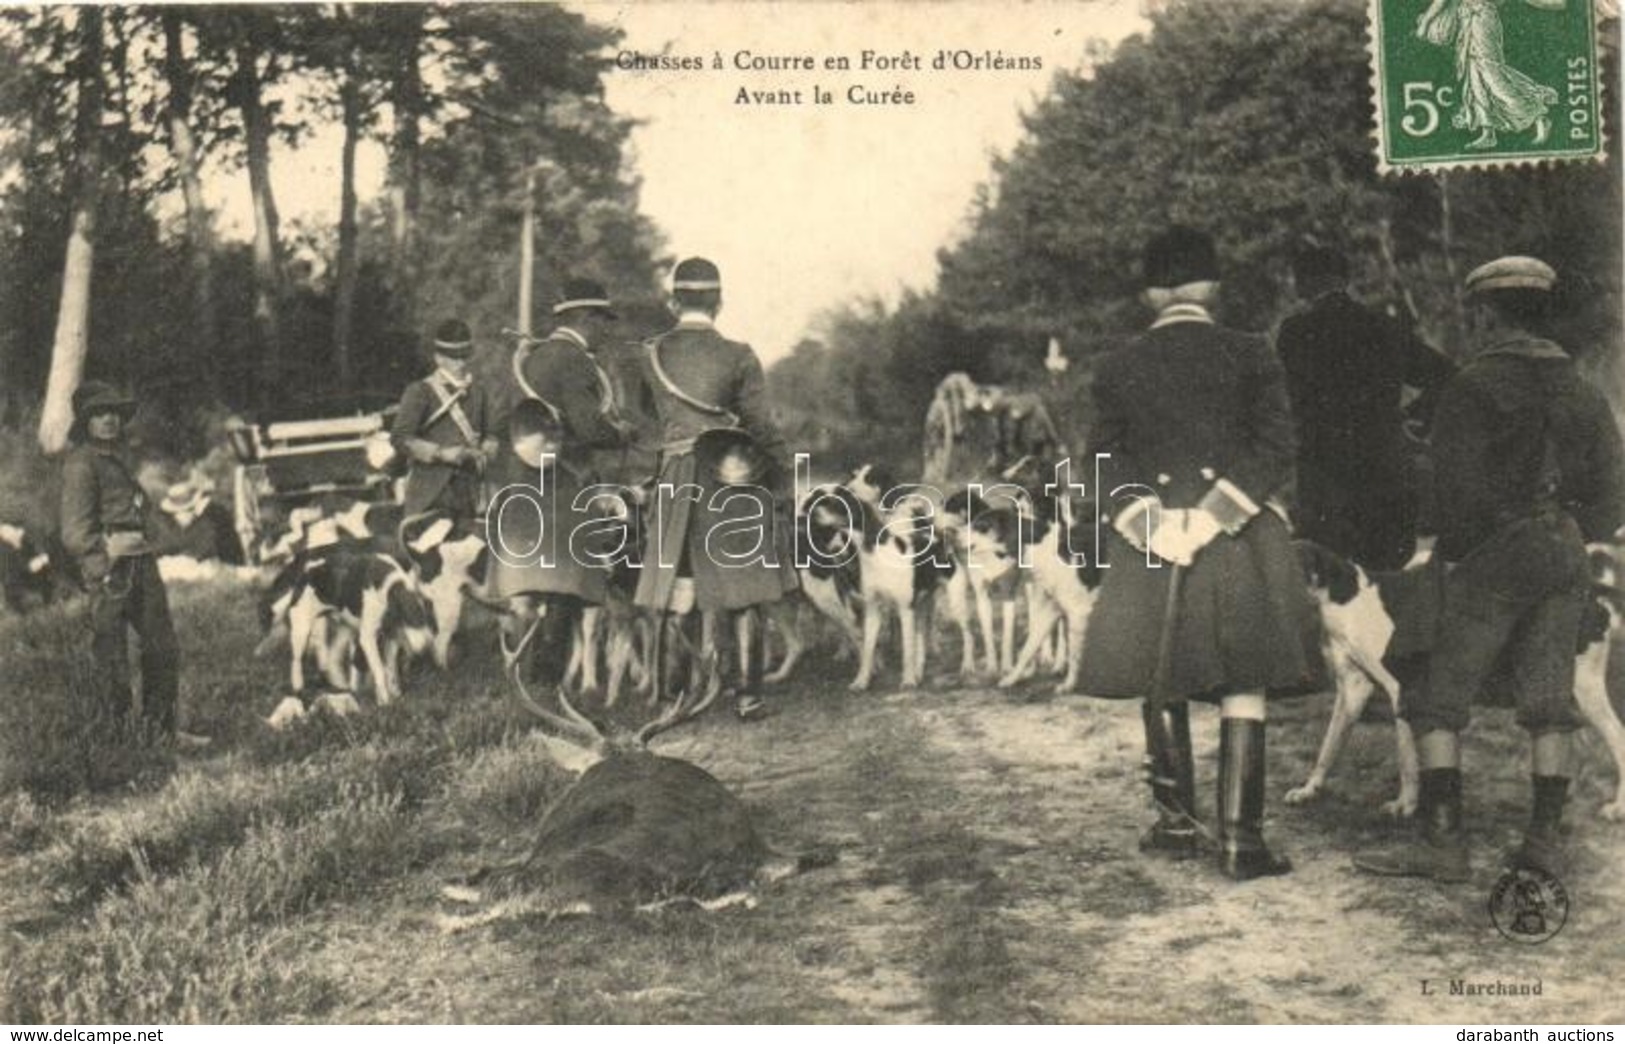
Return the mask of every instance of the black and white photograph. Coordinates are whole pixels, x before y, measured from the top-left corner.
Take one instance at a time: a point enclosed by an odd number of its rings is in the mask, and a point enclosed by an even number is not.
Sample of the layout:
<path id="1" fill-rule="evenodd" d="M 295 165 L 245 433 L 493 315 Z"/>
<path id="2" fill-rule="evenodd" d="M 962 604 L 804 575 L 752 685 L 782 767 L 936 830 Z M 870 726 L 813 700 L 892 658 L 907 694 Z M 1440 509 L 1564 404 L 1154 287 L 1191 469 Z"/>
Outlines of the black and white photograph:
<path id="1" fill-rule="evenodd" d="M 22 1027 L 1008 1025 L 1514 1027 L 1549 1041 L 1608 1041 L 1625 1016 L 1625 325 L 1625 207 L 1617 0 L 763 0 L 0 5 L 0 1024 Z"/>

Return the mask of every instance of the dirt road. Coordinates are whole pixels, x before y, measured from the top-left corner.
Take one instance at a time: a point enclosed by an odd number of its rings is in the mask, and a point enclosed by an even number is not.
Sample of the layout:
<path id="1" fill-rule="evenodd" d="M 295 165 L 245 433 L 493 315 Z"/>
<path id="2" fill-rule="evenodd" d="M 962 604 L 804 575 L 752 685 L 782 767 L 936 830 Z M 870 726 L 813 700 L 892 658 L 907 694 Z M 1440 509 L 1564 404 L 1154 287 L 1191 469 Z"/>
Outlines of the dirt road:
<path id="1" fill-rule="evenodd" d="M 589 921 L 523 918 L 448 936 L 436 927 L 438 885 L 458 867 L 510 853 L 521 837 L 439 861 L 359 904 L 324 913 L 309 954 L 344 985 L 333 1009 L 315 1017 L 339 1021 L 1380 1022 L 1545 1023 L 1625 1021 L 1615 982 L 1625 956 L 1618 913 L 1625 908 L 1625 832 L 1593 816 L 1613 778 L 1592 749 L 1572 807 L 1576 859 L 1570 920 L 1558 937 L 1535 947 L 1503 940 L 1486 915 L 1497 855 L 1522 819 L 1526 773 L 1510 723 L 1488 711 L 1470 736 L 1467 779 L 1475 848 L 1473 882 L 1456 887 L 1370 879 L 1353 871 L 1347 853 L 1390 832 L 1376 809 L 1394 785 L 1391 728 L 1360 725 L 1335 780 L 1341 788 L 1310 809 L 1285 807 L 1279 795 L 1306 770 L 1327 711 L 1324 700 L 1302 700 L 1278 713 L 1271 731 L 1270 839 L 1298 864 L 1287 878 L 1233 885 L 1204 863 L 1169 864 L 1140 857 L 1135 841 L 1151 814 L 1135 768 L 1141 746 L 1137 711 L 1129 704 L 972 690 L 859 696 L 832 688 L 782 696 L 771 720 L 746 727 L 718 715 L 665 748 L 703 764 L 746 796 L 781 849 L 818 842 L 839 846 L 838 864 L 764 889 L 755 908 Z M 1200 709 L 1194 717 L 1202 811 L 1211 817 L 1216 716 Z M 1451 980 L 1539 985 L 1539 996 L 1451 995 Z"/>

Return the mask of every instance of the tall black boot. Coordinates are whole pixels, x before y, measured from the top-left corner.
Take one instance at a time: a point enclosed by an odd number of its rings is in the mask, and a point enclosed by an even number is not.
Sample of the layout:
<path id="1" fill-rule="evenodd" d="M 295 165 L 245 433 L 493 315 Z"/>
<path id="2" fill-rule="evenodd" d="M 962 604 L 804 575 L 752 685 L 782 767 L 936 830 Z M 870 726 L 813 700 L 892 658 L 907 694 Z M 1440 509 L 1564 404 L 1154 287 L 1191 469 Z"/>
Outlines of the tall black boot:
<path id="1" fill-rule="evenodd" d="M 1561 878 L 1568 868 L 1560 832 L 1561 819 L 1566 802 L 1569 780 L 1566 776 L 1532 776 L 1532 805 L 1529 825 L 1521 843 L 1505 855 L 1504 864 L 1513 868 L 1541 870 Z"/>
<path id="2" fill-rule="evenodd" d="M 541 620 L 531 656 L 531 661 L 538 683 L 547 689 L 564 682 L 571 652 L 577 613 L 576 607 L 570 598 L 558 597 L 549 600 Z"/>
<path id="3" fill-rule="evenodd" d="M 1357 868 L 1371 873 L 1388 876 L 1417 876 L 1448 883 L 1464 882 L 1470 878 L 1469 852 L 1462 822 L 1462 780 L 1459 768 L 1438 768 L 1422 770 L 1417 818 L 1420 825 L 1420 838 L 1358 853 L 1353 860 Z"/>
<path id="4" fill-rule="evenodd" d="M 1141 705 L 1146 732 L 1147 752 L 1145 767 L 1154 803 L 1158 810 L 1158 820 L 1140 838 L 1139 846 L 1142 851 L 1175 859 L 1188 859 L 1200 855 L 1200 842 L 1195 795 L 1194 770 L 1187 703 L 1181 702 L 1165 704 L 1160 713 L 1161 727 L 1160 731 L 1150 702 Z M 1158 730 L 1169 736 L 1170 746 L 1160 750 L 1154 736 Z"/>
<path id="5" fill-rule="evenodd" d="M 1239 718 L 1221 718 L 1218 788 L 1219 863 L 1221 871 L 1234 880 L 1242 881 L 1259 877 L 1287 874 L 1291 869 L 1290 861 L 1269 852 L 1261 832 L 1265 800 L 1265 722 Z"/>

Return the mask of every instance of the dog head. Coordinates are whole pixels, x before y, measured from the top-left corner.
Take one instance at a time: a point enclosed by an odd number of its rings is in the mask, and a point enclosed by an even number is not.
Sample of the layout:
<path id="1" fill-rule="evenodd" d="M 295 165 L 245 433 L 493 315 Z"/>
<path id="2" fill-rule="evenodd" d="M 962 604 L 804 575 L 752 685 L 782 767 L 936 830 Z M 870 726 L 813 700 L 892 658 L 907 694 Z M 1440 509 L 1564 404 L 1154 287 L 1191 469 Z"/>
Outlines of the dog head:
<path id="1" fill-rule="evenodd" d="M 396 636 L 415 656 L 432 648 L 437 631 L 435 615 L 430 601 L 402 571 L 389 579 L 384 612 L 381 623 L 382 633 Z"/>
<path id="2" fill-rule="evenodd" d="M 888 493 L 897 486 L 894 478 L 887 469 L 880 465 L 864 463 L 854 469 L 846 484 L 847 488 L 860 499 L 871 505 L 880 506 Z"/>
<path id="3" fill-rule="evenodd" d="M 1360 587 L 1360 571 L 1358 566 L 1324 546 L 1309 540 L 1295 541 L 1300 563 L 1311 590 L 1320 597 L 1337 605 L 1344 605 L 1354 599 Z"/>

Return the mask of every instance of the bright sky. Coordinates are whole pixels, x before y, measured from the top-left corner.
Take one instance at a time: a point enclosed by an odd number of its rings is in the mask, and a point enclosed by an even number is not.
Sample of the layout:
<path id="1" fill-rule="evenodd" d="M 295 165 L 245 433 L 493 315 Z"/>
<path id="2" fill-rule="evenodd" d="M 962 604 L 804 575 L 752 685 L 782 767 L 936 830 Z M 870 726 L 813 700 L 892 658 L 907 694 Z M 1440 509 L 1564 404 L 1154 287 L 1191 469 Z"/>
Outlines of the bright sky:
<path id="1" fill-rule="evenodd" d="M 643 208 L 667 234 L 673 255 L 703 254 L 720 264 L 726 305 L 719 325 L 730 335 L 751 342 L 766 362 L 787 353 L 820 311 L 857 296 L 876 295 L 893 302 L 904 287 L 928 288 L 936 275 L 935 253 L 960 233 L 977 185 L 988 179 L 992 154 L 1009 150 L 1021 136 L 1020 114 L 1045 93 L 1056 72 L 1081 67 L 1091 38 L 1114 42 L 1145 27 L 1138 2 L 1074 2 L 1062 4 L 954 3 L 727 3 L 577 4 L 589 17 L 621 26 L 626 50 L 702 58 L 705 71 L 620 71 L 608 78 L 608 101 L 614 110 L 648 121 L 634 133 L 635 159 L 644 179 Z M 849 56 L 851 71 L 740 71 L 733 66 L 740 50 L 756 56 Z M 932 60 L 942 50 L 1040 59 L 1039 70 L 933 71 Z M 852 87 L 913 90 L 916 101 L 910 106 L 854 105 L 844 95 Z M 737 104 L 737 90 L 800 90 L 802 105 Z M 865 49 L 892 56 L 911 51 L 922 69 L 861 70 Z M 815 83 L 835 96 L 827 106 L 811 102 Z M 726 69 L 710 68 L 719 52 Z"/>
<path id="2" fill-rule="evenodd" d="M 625 51 L 699 58 L 704 70 L 612 71 L 607 78 L 610 108 L 643 122 L 632 134 L 633 160 L 643 179 L 642 209 L 664 232 L 675 257 L 701 253 L 720 264 L 726 306 L 720 324 L 728 335 L 751 342 L 766 362 L 786 354 L 823 310 L 859 296 L 894 301 L 904 287 L 928 288 L 936 275 L 935 253 L 961 234 L 977 184 L 988 180 L 992 155 L 1009 150 L 1021 137 L 1020 115 L 1045 93 L 1056 72 L 1084 67 L 1090 41 L 1113 43 L 1146 27 L 1138 0 L 1091 0 L 1062 3 L 586 3 L 570 4 L 593 20 L 619 25 Z M 338 202 L 338 135 L 334 131 L 272 161 L 278 204 L 285 218 L 331 223 Z M 228 178 L 224 226 L 240 236 L 251 228 L 244 177 Z M 933 70 L 939 52 L 975 61 L 1036 59 L 1041 68 Z M 811 57 L 814 70 L 741 70 L 739 52 L 761 58 Z M 372 146 L 360 158 L 359 189 L 365 199 L 381 188 L 382 155 Z M 912 105 L 853 104 L 846 95 L 850 89 L 913 92 Z M 739 90 L 799 92 L 800 104 L 739 104 Z M 920 68 L 862 69 L 863 51 L 892 56 L 913 55 Z M 834 55 L 850 58 L 850 71 L 823 67 Z M 828 105 L 813 102 L 814 84 L 831 94 Z"/>

